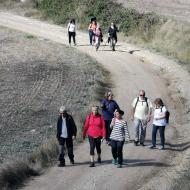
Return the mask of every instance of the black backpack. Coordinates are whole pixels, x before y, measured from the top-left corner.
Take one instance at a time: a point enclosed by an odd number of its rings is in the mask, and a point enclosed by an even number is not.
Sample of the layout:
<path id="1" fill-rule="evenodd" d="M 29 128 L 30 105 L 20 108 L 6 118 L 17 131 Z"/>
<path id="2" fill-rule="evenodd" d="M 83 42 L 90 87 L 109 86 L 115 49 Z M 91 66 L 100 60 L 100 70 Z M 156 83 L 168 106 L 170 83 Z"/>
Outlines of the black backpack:
<path id="1" fill-rule="evenodd" d="M 165 115 L 166 123 L 169 124 L 169 121 L 170 113 L 167 109 Z M 162 108 L 164 107 L 161 107 L 161 111 L 162 113 Z"/>

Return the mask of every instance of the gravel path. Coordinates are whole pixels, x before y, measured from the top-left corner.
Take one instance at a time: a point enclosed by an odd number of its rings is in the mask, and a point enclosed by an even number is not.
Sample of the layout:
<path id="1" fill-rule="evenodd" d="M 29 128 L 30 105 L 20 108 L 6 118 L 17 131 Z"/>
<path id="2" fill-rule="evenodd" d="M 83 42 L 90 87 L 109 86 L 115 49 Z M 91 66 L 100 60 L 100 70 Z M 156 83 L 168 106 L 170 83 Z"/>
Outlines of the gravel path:
<path id="1" fill-rule="evenodd" d="M 145 184 L 150 182 L 153 177 L 159 176 L 159 180 L 163 176 L 165 180 L 163 184 L 153 185 L 151 189 L 163 189 L 172 178 L 172 176 L 165 175 L 170 168 L 174 168 L 178 163 L 175 162 L 181 153 L 175 150 L 175 147 L 182 148 L 178 143 L 176 139 L 176 127 L 180 127 L 184 114 L 184 104 L 178 90 L 173 88 L 172 83 L 174 79 L 168 80 L 167 76 L 160 63 L 159 66 L 154 66 L 141 57 L 140 59 L 128 53 L 127 45 L 123 43 L 117 43 L 116 52 L 111 52 L 108 46 L 102 46 L 97 53 L 93 47 L 89 47 L 88 42 L 88 35 L 83 33 L 77 32 L 77 38 L 78 44 L 76 48 L 98 60 L 104 67 L 110 71 L 114 87 L 115 98 L 121 107 L 126 113 L 130 130 L 132 133 L 132 125 L 130 121 L 130 115 L 131 103 L 133 99 L 137 94 L 139 90 L 144 88 L 151 100 L 157 97 L 162 97 L 172 112 L 171 125 L 166 129 L 167 151 L 150 150 L 146 147 L 134 147 L 133 144 L 126 144 L 124 150 L 124 156 L 125 164 L 123 169 L 118 169 L 111 164 L 111 155 L 110 148 L 103 144 L 102 158 L 103 164 L 93 168 L 88 167 L 89 156 L 88 155 L 89 148 L 87 142 L 78 147 L 76 151 L 76 166 L 61 168 L 54 167 L 47 171 L 46 174 L 39 177 L 28 183 L 24 189 L 28 190 L 33 189 L 58 189 L 88 189 L 92 190 L 99 189 L 116 189 L 120 190 L 129 189 L 140 189 Z M 68 44 L 66 30 L 59 26 L 47 24 L 42 22 L 5 13 L 0 13 L 0 25 L 6 26 L 49 39 L 59 43 Z M 151 128 L 148 128 L 147 144 L 150 144 L 150 136 Z M 189 77 L 185 79 L 189 82 Z"/>

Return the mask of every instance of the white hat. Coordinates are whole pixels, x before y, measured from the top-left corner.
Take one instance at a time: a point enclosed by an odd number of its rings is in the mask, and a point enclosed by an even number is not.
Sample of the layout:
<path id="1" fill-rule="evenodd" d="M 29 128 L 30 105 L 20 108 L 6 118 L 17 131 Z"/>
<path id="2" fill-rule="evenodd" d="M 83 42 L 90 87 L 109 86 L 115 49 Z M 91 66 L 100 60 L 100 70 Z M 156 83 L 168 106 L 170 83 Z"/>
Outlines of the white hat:
<path id="1" fill-rule="evenodd" d="M 61 106 L 59 110 L 60 113 L 62 113 L 66 112 L 66 107 L 65 106 Z"/>

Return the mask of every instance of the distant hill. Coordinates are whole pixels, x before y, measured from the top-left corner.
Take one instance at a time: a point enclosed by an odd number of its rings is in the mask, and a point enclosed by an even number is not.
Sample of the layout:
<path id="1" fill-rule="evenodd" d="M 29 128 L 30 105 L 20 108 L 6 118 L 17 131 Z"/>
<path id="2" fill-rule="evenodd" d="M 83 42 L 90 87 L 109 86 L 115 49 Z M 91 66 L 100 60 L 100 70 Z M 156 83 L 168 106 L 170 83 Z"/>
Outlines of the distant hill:
<path id="1" fill-rule="evenodd" d="M 125 7 L 128 7 L 136 9 L 141 12 L 149 12 L 153 11 L 157 13 L 157 14 L 174 17 L 179 20 L 183 20 L 188 21 L 190 22 L 190 0 L 118 0 L 118 2 L 123 3 Z"/>

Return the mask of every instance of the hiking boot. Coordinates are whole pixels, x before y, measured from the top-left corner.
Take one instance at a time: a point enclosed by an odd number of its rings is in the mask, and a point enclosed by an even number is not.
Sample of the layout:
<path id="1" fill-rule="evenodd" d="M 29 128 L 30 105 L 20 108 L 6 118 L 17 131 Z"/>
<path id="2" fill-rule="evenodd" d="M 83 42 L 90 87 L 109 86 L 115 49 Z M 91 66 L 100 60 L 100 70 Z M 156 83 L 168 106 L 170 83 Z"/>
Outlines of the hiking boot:
<path id="1" fill-rule="evenodd" d="M 149 149 L 155 149 L 157 147 L 153 145 L 149 145 L 149 147 L 148 145 Z"/>
<path id="2" fill-rule="evenodd" d="M 164 146 L 161 146 L 157 149 L 161 150 L 164 150 Z"/>
<path id="3" fill-rule="evenodd" d="M 117 159 L 113 159 L 112 162 L 112 164 L 117 165 Z"/>
<path id="4" fill-rule="evenodd" d="M 98 157 L 97 161 L 100 165 L 101 163 L 101 157 Z"/>
<path id="5" fill-rule="evenodd" d="M 137 146 L 138 146 L 138 142 L 140 141 L 134 141 L 134 145 Z"/>
<path id="6" fill-rule="evenodd" d="M 65 167 L 65 162 L 60 162 L 58 165 L 58 167 Z"/>
<path id="7" fill-rule="evenodd" d="M 122 164 L 118 164 L 117 167 L 118 168 L 122 168 Z"/>
<path id="8" fill-rule="evenodd" d="M 144 143 L 140 143 L 141 146 L 145 146 L 145 144 Z"/>
<path id="9" fill-rule="evenodd" d="M 95 167 L 95 163 L 93 162 L 91 162 L 89 166 L 90 167 Z"/>

